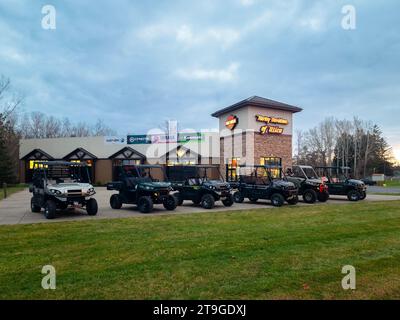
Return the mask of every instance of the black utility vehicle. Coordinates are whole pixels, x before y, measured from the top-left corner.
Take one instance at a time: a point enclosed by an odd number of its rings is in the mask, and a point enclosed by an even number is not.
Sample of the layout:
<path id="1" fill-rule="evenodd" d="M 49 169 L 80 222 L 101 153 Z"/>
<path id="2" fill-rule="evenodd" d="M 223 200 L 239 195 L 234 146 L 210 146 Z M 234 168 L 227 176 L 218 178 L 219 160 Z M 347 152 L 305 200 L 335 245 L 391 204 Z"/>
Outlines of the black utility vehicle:
<path id="1" fill-rule="evenodd" d="M 364 200 L 366 197 L 366 191 L 367 187 L 361 180 L 351 179 L 349 175 L 351 168 L 347 167 L 316 167 L 317 172 L 322 176 L 325 183 L 328 186 L 330 195 L 342 195 L 347 196 L 349 201 L 353 201 Z"/>
<path id="2" fill-rule="evenodd" d="M 377 185 L 377 182 L 372 180 L 373 179 L 367 178 L 363 178 L 365 179 L 361 179 L 361 180 L 364 184 L 369 186 L 373 186 Z"/>
<path id="3" fill-rule="evenodd" d="M 215 202 L 220 200 L 227 207 L 232 206 L 234 202 L 229 183 L 224 182 L 218 167 L 209 165 L 193 165 L 191 166 L 173 166 L 168 168 L 168 176 L 174 190 L 179 191 L 178 198 L 178 204 L 181 205 L 184 200 L 191 200 L 196 205 L 200 205 L 205 209 L 210 209 L 215 206 Z"/>
<path id="4" fill-rule="evenodd" d="M 31 208 L 32 212 L 40 212 L 43 207 L 46 219 L 51 219 L 55 218 L 57 210 L 66 210 L 68 206 L 81 207 L 86 207 L 87 215 L 96 215 L 98 210 L 98 206 L 96 201 L 93 197 L 95 191 L 90 181 L 88 169 L 86 164 L 82 163 L 58 161 L 50 161 L 46 162 L 35 163 L 32 183 L 28 189 L 33 195 L 31 199 Z"/>
<path id="5" fill-rule="evenodd" d="M 107 190 L 115 190 L 120 192 L 117 194 L 113 194 L 110 199 L 110 206 L 114 209 L 120 209 L 123 204 L 135 204 L 141 213 L 148 213 L 152 211 L 154 204 L 163 204 L 164 208 L 173 211 L 177 206 L 177 199 L 172 193 L 172 188 L 170 183 L 166 181 L 165 173 L 163 167 L 156 165 L 124 165 L 117 168 L 118 181 L 111 182 L 107 184 Z"/>
<path id="6" fill-rule="evenodd" d="M 246 197 L 252 202 L 256 202 L 260 199 L 270 200 L 273 206 L 279 207 L 283 205 L 285 201 L 291 205 L 298 204 L 298 188 L 291 182 L 287 181 L 280 167 L 264 165 L 246 166 L 244 165 L 239 167 L 239 180 L 235 183 L 237 190 L 234 194 L 234 201 L 238 203 L 242 203 Z"/>
<path id="7" fill-rule="evenodd" d="M 299 195 L 301 195 L 305 203 L 315 203 L 317 200 L 321 202 L 326 202 L 329 198 L 328 187 L 324 184 L 322 180 L 311 166 L 298 165 L 293 167 L 287 171 L 287 177 L 288 181 L 293 182 L 299 190 Z"/>

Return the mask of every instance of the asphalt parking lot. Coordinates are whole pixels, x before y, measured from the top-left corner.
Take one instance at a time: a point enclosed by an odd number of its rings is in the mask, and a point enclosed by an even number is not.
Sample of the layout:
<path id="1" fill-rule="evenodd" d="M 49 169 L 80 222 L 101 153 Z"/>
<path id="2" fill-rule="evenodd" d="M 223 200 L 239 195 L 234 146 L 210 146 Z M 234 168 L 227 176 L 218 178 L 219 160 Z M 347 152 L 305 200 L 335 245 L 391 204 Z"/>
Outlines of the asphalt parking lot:
<path id="1" fill-rule="evenodd" d="M 31 194 L 26 190 L 13 194 L 8 198 L 0 201 L 0 225 L 21 224 L 81 220 L 120 218 L 138 216 L 144 217 L 149 216 L 171 214 L 185 214 L 199 212 L 218 212 L 232 210 L 243 210 L 265 208 L 277 210 L 269 202 L 260 200 L 258 203 L 245 202 L 241 204 L 235 204 L 230 208 L 224 207 L 221 202 L 217 202 L 215 208 L 211 210 L 205 210 L 200 207 L 194 205 L 189 201 L 185 201 L 184 205 L 179 207 L 174 211 L 166 211 L 162 205 L 155 205 L 153 213 L 147 214 L 143 214 L 138 211 L 134 205 L 124 205 L 122 209 L 118 210 L 111 209 L 109 205 L 109 199 L 112 192 L 108 191 L 104 188 L 96 188 L 97 193 L 95 197 L 98 201 L 99 209 L 97 216 L 88 216 L 85 210 L 77 209 L 69 209 L 59 213 L 56 219 L 52 220 L 45 219 L 43 213 L 32 213 L 30 209 L 30 202 Z M 365 201 L 383 201 L 400 200 L 400 196 L 372 195 L 370 193 Z M 338 197 L 332 196 L 328 203 L 343 204 L 350 203 L 346 197 Z M 310 205 L 300 202 L 299 205 Z"/>

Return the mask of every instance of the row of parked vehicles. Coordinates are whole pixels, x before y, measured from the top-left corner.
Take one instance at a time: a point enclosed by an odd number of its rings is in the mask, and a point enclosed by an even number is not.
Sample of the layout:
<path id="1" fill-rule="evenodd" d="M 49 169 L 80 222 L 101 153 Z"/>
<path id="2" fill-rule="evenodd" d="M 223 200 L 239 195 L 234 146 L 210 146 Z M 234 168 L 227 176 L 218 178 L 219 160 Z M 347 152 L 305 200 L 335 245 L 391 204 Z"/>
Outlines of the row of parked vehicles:
<path id="1" fill-rule="evenodd" d="M 110 206 L 114 209 L 119 209 L 125 204 L 136 205 L 141 213 L 150 213 L 155 205 L 162 205 L 167 210 L 174 210 L 185 201 L 189 201 L 206 209 L 214 208 L 216 202 L 220 201 L 224 206 L 229 207 L 235 203 L 242 203 L 246 198 L 252 202 L 256 202 L 261 199 L 269 200 L 273 206 L 281 207 L 285 202 L 291 205 L 297 204 L 300 195 L 305 203 L 326 202 L 330 195 L 345 195 L 351 202 L 366 199 L 366 186 L 362 181 L 349 178 L 348 173 L 350 168 L 324 167 L 314 168 L 310 166 L 296 166 L 284 173 L 281 167 L 263 165 L 239 166 L 237 178 L 231 181 L 224 181 L 218 168 L 210 165 L 180 166 L 168 167 L 168 175 L 162 166 L 156 165 L 127 165 L 118 167 L 117 180 L 107 184 L 107 190 L 114 191 L 110 198 Z M 97 215 L 98 206 L 94 196 L 95 190 L 89 179 L 89 173 L 86 164 L 82 163 L 55 161 L 50 161 L 36 164 L 30 191 L 33 195 L 31 199 L 31 206 L 32 212 L 39 212 L 43 209 L 46 218 L 51 219 L 55 218 L 57 210 L 64 210 L 70 206 L 84 208 L 89 215 Z M 323 179 L 318 175 L 317 171 L 322 173 Z"/>

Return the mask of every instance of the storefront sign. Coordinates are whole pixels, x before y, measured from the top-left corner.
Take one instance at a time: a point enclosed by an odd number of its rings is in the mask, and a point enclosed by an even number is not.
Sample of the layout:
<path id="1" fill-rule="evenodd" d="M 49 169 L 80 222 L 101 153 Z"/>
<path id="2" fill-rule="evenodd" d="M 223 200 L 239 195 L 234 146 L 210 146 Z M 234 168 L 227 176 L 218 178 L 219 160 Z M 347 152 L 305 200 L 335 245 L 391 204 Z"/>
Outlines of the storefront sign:
<path id="1" fill-rule="evenodd" d="M 263 134 L 282 134 L 284 129 L 280 127 L 275 126 L 271 126 L 265 125 L 260 128 L 260 133 Z"/>
<path id="2" fill-rule="evenodd" d="M 126 138 L 124 137 L 111 136 L 108 136 L 104 137 L 104 143 L 107 144 L 126 144 Z"/>
<path id="3" fill-rule="evenodd" d="M 289 123 L 287 119 L 285 119 L 273 117 L 258 115 L 256 115 L 256 121 L 261 122 L 263 122 L 269 124 L 273 124 L 288 125 L 288 123 Z"/>
<path id="4" fill-rule="evenodd" d="M 270 124 L 284 125 L 288 125 L 289 121 L 286 119 L 274 117 L 265 116 L 261 115 L 256 115 L 256 121 L 265 123 L 267 125 L 263 125 L 260 129 L 260 133 L 264 135 L 265 134 L 283 134 L 284 128 L 280 127 L 281 126 L 272 125 Z"/>
<path id="5" fill-rule="evenodd" d="M 239 121 L 238 117 L 233 115 L 231 115 L 226 119 L 225 124 L 225 125 L 228 129 L 233 130 L 237 125 Z"/>
<path id="6" fill-rule="evenodd" d="M 127 138 L 127 144 L 151 144 L 151 141 L 150 136 L 144 135 L 128 135 Z"/>
<path id="7" fill-rule="evenodd" d="M 186 143 L 190 141 L 195 141 L 200 142 L 204 141 L 204 135 L 200 133 L 178 133 L 178 139 L 176 139 L 176 136 L 171 136 L 164 134 L 142 135 L 127 135 L 127 144 L 148 144 L 171 143 Z"/>

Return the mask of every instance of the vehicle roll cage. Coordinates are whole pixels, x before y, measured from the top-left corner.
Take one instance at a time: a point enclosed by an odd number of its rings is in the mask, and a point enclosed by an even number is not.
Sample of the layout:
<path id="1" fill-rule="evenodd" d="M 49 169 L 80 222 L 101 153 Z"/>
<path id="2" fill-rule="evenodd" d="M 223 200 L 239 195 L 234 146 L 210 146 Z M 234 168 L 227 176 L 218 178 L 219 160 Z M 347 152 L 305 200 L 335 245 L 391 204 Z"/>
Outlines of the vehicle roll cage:
<path id="1" fill-rule="evenodd" d="M 315 167 L 307 165 L 296 165 L 292 167 L 296 167 L 300 168 L 301 171 L 304 177 L 302 178 L 307 179 L 313 179 L 311 178 L 319 179 L 321 178 L 318 173 L 317 173 L 315 169 L 318 167 L 313 168 Z M 312 170 L 314 172 L 316 176 L 314 177 L 309 177 L 306 172 L 305 169 Z M 292 169 L 291 172 L 292 173 L 294 173 Z"/>
<path id="2" fill-rule="evenodd" d="M 209 172 L 208 169 L 213 170 L 217 170 L 219 177 L 223 182 L 224 179 L 221 173 L 219 166 L 211 165 L 176 165 L 172 167 L 186 167 L 195 168 L 196 174 L 193 176 L 187 176 L 186 179 L 204 179 L 204 181 L 206 181 L 210 180 L 207 174 Z M 202 177 L 199 173 L 199 170 L 197 169 L 204 169 L 204 174 Z"/>
<path id="3" fill-rule="evenodd" d="M 156 180 L 151 174 L 151 170 L 148 171 L 148 177 L 146 171 L 139 170 L 142 169 L 160 169 L 163 175 L 164 182 L 168 180 L 166 174 L 164 167 L 160 165 L 151 165 L 141 164 L 135 165 L 137 164 L 134 165 L 124 165 L 118 166 L 121 168 L 121 172 L 124 174 L 128 176 L 128 172 L 123 169 L 124 167 L 128 167 L 134 169 L 136 176 L 133 175 L 132 177 L 137 178 L 149 178 L 153 181 Z"/>
<path id="4" fill-rule="evenodd" d="M 79 162 L 57 161 L 44 161 L 42 162 L 35 162 L 33 168 L 34 171 L 39 171 L 43 173 L 43 177 L 45 181 L 53 178 L 53 175 L 56 180 L 61 180 L 64 178 L 68 178 L 62 173 L 63 168 L 85 168 L 86 177 L 87 183 L 91 183 L 88 169 L 88 165 L 84 162 Z M 81 182 L 82 178 L 82 172 L 79 170 L 73 170 L 68 177 L 78 181 Z"/>
<path id="5" fill-rule="evenodd" d="M 348 175 L 351 168 L 346 166 L 318 166 L 314 168 L 317 170 L 322 170 L 323 173 L 326 173 L 327 178 L 330 180 L 332 180 L 331 178 L 335 176 L 340 178 L 343 177 L 345 181 L 346 180 L 350 178 L 349 177 Z"/>
<path id="6" fill-rule="evenodd" d="M 252 168 L 256 169 L 254 170 L 250 173 L 250 176 L 248 175 L 242 175 L 239 170 L 239 177 L 244 176 L 258 178 L 265 178 L 265 176 L 264 175 L 260 176 L 257 174 L 260 168 L 264 169 L 267 174 L 266 176 L 269 182 L 272 182 L 274 179 L 271 174 L 270 170 L 280 170 L 281 175 L 280 179 L 285 180 L 287 180 L 285 174 L 282 169 L 283 169 L 282 166 L 274 165 L 248 165 L 245 164 L 237 166 L 240 168 Z M 265 185 L 264 179 L 262 179 L 262 181 Z"/>

